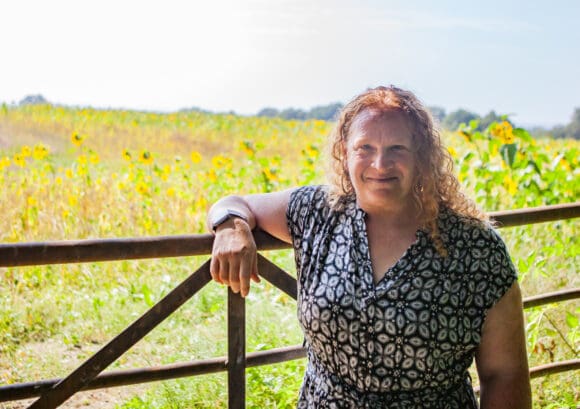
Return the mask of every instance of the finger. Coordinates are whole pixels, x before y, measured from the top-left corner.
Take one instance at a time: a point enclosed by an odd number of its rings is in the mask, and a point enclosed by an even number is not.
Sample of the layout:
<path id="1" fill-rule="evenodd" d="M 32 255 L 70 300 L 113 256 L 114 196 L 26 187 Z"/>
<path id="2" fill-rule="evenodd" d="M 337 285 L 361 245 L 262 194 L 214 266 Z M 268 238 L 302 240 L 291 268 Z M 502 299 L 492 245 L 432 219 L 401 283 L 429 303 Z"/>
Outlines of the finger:
<path id="1" fill-rule="evenodd" d="M 260 278 L 258 273 L 257 258 L 257 253 L 256 255 L 253 259 L 252 266 L 252 270 L 251 279 L 255 282 L 257 283 L 261 282 L 261 278 Z"/>
<path id="2" fill-rule="evenodd" d="M 238 293 L 240 290 L 240 265 L 238 259 L 233 259 L 235 260 L 230 260 L 229 266 L 228 271 L 229 269 L 229 277 L 228 284 L 234 293 Z"/>
<path id="3" fill-rule="evenodd" d="M 219 259 L 216 257 L 212 257 L 210 263 L 210 274 L 213 280 L 221 284 L 222 282 L 219 275 L 220 267 Z"/>
<path id="4" fill-rule="evenodd" d="M 220 262 L 219 267 L 220 267 L 219 272 L 219 281 L 220 283 L 225 285 L 229 285 L 229 264 L 228 260 L 223 260 L 223 258 Z"/>
<path id="5" fill-rule="evenodd" d="M 240 286 L 241 294 L 244 298 L 249 293 L 250 287 L 250 279 L 252 272 L 252 268 L 253 264 L 250 257 L 244 257 L 241 262 L 240 267 Z"/>

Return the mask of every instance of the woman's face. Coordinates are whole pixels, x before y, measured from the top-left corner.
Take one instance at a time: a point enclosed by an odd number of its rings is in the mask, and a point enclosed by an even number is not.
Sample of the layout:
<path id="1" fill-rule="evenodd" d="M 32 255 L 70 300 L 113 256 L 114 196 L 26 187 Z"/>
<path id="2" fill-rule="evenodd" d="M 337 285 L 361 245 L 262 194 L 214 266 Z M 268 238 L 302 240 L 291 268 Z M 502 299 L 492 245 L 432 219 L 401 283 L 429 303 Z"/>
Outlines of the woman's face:
<path id="1" fill-rule="evenodd" d="M 350 178 L 356 194 L 358 205 L 368 213 L 389 211 L 399 209 L 412 208 L 412 193 L 415 170 L 416 157 L 412 144 L 412 132 L 406 118 L 399 112 L 381 112 L 366 110 L 358 114 L 353 121 L 346 143 L 346 163 Z"/>

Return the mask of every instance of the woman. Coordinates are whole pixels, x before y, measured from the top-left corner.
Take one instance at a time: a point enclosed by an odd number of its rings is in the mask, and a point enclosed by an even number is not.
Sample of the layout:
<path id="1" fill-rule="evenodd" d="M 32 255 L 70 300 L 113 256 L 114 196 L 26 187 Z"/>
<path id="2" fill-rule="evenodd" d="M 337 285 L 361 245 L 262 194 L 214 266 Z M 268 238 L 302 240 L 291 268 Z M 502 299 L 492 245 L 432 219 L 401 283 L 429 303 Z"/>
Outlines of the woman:
<path id="1" fill-rule="evenodd" d="M 275 193 L 225 197 L 213 205 L 208 215 L 208 224 L 215 233 L 211 271 L 213 279 L 247 296 L 251 279 L 258 281 L 256 246 L 251 231 L 257 227 L 294 246 L 298 277 L 298 317 L 305 336 L 308 364 L 298 403 L 298 408 L 477 408 L 468 369 L 475 357 L 481 389 L 481 408 L 530 408 L 531 403 L 521 298 L 515 271 L 502 240 L 486 221 L 484 215 L 461 193 L 459 184 L 452 172 L 452 162 L 427 111 L 412 93 L 391 86 L 367 90 L 344 107 L 331 137 L 332 169 L 330 186 L 307 186 Z"/>

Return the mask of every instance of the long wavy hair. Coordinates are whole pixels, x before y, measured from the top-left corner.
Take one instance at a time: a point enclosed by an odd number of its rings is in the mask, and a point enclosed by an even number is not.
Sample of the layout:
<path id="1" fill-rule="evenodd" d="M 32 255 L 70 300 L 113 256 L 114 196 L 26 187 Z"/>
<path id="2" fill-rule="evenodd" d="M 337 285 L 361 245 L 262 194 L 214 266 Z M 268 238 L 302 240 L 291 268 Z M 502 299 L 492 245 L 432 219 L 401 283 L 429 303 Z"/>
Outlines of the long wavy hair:
<path id="1" fill-rule="evenodd" d="M 331 186 L 330 199 L 331 206 L 335 208 L 341 207 L 346 197 L 356 194 L 347 170 L 346 144 L 355 118 L 363 111 L 370 110 L 377 112 L 398 112 L 403 114 L 411 126 L 416 163 L 413 198 L 418 210 L 418 216 L 421 227 L 429 232 L 437 250 L 441 255 L 446 256 L 447 252 L 440 237 L 437 221 L 441 209 L 445 207 L 476 222 L 488 221 L 486 215 L 462 192 L 460 184 L 453 170 L 453 161 L 446 148 L 442 145 L 440 133 L 435 125 L 430 113 L 413 93 L 393 86 L 386 87 L 382 86 L 368 90 L 357 96 L 343 108 L 329 139 L 330 168 L 329 177 Z"/>

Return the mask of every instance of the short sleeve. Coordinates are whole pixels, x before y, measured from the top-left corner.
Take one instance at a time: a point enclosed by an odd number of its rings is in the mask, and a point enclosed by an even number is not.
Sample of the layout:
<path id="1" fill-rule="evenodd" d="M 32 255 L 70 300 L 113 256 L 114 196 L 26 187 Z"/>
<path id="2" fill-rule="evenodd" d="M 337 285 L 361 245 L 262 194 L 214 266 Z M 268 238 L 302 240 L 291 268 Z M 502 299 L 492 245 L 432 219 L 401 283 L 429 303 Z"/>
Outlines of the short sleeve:
<path id="1" fill-rule="evenodd" d="M 297 189 L 291 193 L 286 213 L 287 221 L 292 240 L 293 247 L 295 251 L 295 258 L 298 275 L 301 276 L 301 272 L 305 265 L 312 262 L 311 258 L 307 257 L 304 259 L 303 255 L 312 254 L 313 248 L 316 244 L 316 238 L 322 227 L 325 223 L 325 217 L 328 213 L 326 188 L 323 186 L 305 186 Z"/>
<path id="2" fill-rule="evenodd" d="M 485 232 L 485 236 L 489 235 L 489 239 L 484 241 L 488 242 L 489 249 L 488 262 L 480 264 L 487 267 L 481 272 L 486 275 L 480 278 L 476 291 L 476 296 L 481 296 L 482 307 L 486 312 L 496 304 L 517 280 L 517 273 L 506 246 L 504 242 L 496 230 L 490 228 Z M 480 246 L 475 245 L 476 249 Z"/>
<path id="3" fill-rule="evenodd" d="M 293 240 L 299 239 L 303 236 L 305 231 L 310 230 L 312 226 L 318 222 L 321 217 L 322 207 L 321 203 L 325 202 L 326 192 L 323 186 L 305 186 L 297 189 L 291 193 L 286 213 L 288 226 Z"/>

